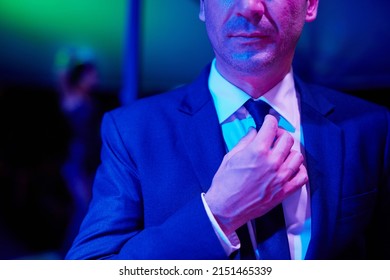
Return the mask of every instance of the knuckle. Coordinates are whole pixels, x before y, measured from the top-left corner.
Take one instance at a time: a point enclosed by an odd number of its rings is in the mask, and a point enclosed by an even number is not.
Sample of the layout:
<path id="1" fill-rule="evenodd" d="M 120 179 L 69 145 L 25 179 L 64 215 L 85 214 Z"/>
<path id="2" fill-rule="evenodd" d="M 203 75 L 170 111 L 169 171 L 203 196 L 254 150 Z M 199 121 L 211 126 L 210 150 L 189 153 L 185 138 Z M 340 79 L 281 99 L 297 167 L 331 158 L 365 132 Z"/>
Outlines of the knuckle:
<path id="1" fill-rule="evenodd" d="M 285 171 L 283 172 L 278 172 L 276 176 L 275 181 L 280 184 L 284 184 L 287 180 L 288 176 L 287 173 L 289 173 Z"/>
<path id="2" fill-rule="evenodd" d="M 267 153 L 268 153 L 269 149 L 265 144 L 261 143 L 262 144 L 256 145 L 254 149 L 257 154 L 264 155 Z"/>
<path id="3" fill-rule="evenodd" d="M 294 138 L 287 132 L 285 132 L 284 135 L 286 138 L 286 140 L 287 144 L 292 145 L 293 145 L 294 141 Z"/>
<path id="4" fill-rule="evenodd" d="M 275 172 L 278 171 L 282 163 L 281 157 L 278 156 L 278 157 L 273 156 L 268 159 L 268 165 L 270 166 L 271 170 Z"/>

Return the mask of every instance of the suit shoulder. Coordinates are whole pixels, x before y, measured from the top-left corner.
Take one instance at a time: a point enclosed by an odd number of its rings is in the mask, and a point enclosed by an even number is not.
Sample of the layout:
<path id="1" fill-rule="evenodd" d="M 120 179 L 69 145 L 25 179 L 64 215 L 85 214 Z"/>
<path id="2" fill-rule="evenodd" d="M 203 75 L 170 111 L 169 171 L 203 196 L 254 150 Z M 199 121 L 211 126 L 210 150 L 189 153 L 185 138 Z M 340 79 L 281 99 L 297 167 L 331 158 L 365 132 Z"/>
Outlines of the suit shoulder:
<path id="1" fill-rule="evenodd" d="M 121 106 L 109 112 L 110 113 L 117 117 L 124 115 L 134 114 L 138 115 L 151 114 L 149 113 L 164 110 L 171 110 L 178 107 L 184 95 L 186 90 L 186 85 L 181 87 L 170 91 L 160 93 L 150 96 L 141 98 L 137 100 L 130 104 Z"/>
<path id="2" fill-rule="evenodd" d="M 345 112 L 353 113 L 354 112 L 358 114 L 366 113 L 371 112 L 387 112 L 390 110 L 385 106 L 352 94 L 353 93 L 348 93 L 344 91 L 337 90 L 332 88 L 319 85 L 310 84 L 306 85 L 311 89 L 309 90 L 316 94 L 320 94 L 323 96 L 338 108 L 342 108 Z"/>
<path id="3" fill-rule="evenodd" d="M 177 115 L 178 109 L 186 92 L 187 86 L 181 86 L 179 88 L 157 94 L 147 97 L 141 98 L 127 105 L 124 105 L 114 109 L 106 113 L 105 116 L 111 118 L 116 125 L 122 129 L 126 127 L 130 129 L 130 123 L 132 128 L 139 129 L 146 124 L 159 123 L 164 120 L 169 122 L 174 120 Z"/>

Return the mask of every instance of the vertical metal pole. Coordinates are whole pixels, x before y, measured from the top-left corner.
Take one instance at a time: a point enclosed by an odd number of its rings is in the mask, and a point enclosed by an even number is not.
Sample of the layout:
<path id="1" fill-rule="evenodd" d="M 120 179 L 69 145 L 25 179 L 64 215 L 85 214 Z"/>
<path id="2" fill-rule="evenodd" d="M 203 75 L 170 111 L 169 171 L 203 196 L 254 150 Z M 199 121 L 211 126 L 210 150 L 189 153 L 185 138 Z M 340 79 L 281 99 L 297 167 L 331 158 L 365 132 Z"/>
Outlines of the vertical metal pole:
<path id="1" fill-rule="evenodd" d="M 122 89 L 120 95 L 120 100 L 123 106 L 130 103 L 137 99 L 139 87 L 139 43 L 140 27 L 141 0 L 127 0 L 127 13 L 126 17 L 125 38 L 124 58 L 123 65 L 123 76 Z"/>

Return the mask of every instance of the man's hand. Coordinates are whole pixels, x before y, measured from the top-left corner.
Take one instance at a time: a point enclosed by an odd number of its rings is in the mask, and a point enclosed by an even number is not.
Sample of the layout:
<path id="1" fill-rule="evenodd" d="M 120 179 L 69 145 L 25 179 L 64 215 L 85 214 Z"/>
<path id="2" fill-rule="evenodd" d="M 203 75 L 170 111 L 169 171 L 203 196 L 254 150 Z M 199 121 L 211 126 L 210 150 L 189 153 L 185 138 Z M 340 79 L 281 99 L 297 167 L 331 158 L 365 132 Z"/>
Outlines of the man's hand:
<path id="1" fill-rule="evenodd" d="M 248 221 L 263 215 L 280 203 L 289 195 L 307 183 L 308 178 L 306 169 L 303 164 L 303 157 L 301 153 L 291 149 L 295 140 L 284 130 L 279 128 L 275 117 L 267 115 L 261 128 L 258 133 L 253 129 L 225 156 L 213 179 L 211 187 L 205 196 L 205 200 L 225 234 L 229 235 Z"/>

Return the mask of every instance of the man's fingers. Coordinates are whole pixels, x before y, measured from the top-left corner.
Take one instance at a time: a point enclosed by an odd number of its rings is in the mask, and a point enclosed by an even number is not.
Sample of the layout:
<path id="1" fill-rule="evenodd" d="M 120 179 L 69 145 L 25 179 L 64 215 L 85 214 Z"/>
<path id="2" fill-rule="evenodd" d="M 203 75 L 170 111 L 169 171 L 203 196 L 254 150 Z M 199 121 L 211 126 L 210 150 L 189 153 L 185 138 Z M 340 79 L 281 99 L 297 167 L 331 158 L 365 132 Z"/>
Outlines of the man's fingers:
<path id="1" fill-rule="evenodd" d="M 263 124 L 260 129 L 258 133 L 256 138 L 253 143 L 258 147 L 263 147 L 266 149 L 270 149 L 272 146 L 274 142 L 277 135 L 278 126 L 278 122 L 276 118 L 269 114 L 265 116 L 265 118 Z"/>
<path id="2" fill-rule="evenodd" d="M 291 151 L 291 149 L 294 143 L 294 139 L 293 138 L 289 133 L 284 130 L 280 128 L 278 128 L 277 133 L 279 135 L 276 139 L 273 145 L 272 150 L 272 154 L 275 159 L 281 163 L 283 163 L 289 155 Z"/>
<path id="3" fill-rule="evenodd" d="M 284 184 L 290 180 L 299 172 L 300 168 L 300 167 L 303 163 L 303 157 L 301 153 L 294 150 L 291 150 L 288 155 L 286 159 L 284 161 L 280 166 L 275 177 L 274 182 L 276 184 Z"/>
<path id="4" fill-rule="evenodd" d="M 308 182 L 308 176 L 307 171 L 304 165 L 302 164 L 301 163 L 297 172 L 290 180 L 285 183 L 283 187 L 285 192 L 286 196 L 292 193 L 304 185 Z"/>
<path id="5" fill-rule="evenodd" d="M 256 130 L 255 129 L 251 127 L 247 133 L 237 144 L 230 152 L 232 154 L 234 154 L 243 149 L 250 143 L 254 140 L 257 134 Z"/>
<path id="6" fill-rule="evenodd" d="M 287 173 L 287 179 L 290 179 L 292 177 L 299 171 L 300 167 L 304 160 L 303 156 L 301 153 L 294 150 L 292 150 L 280 168 L 281 171 Z"/>

